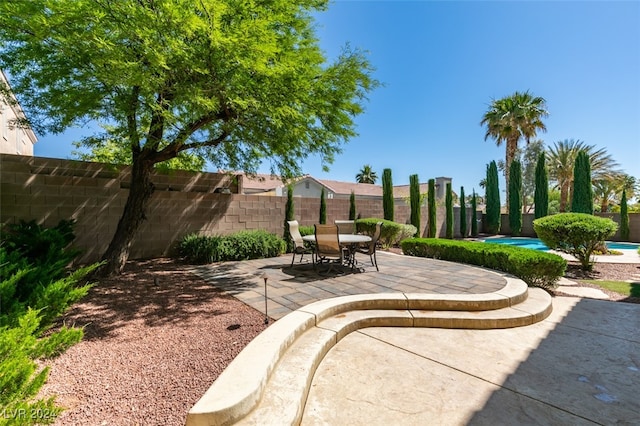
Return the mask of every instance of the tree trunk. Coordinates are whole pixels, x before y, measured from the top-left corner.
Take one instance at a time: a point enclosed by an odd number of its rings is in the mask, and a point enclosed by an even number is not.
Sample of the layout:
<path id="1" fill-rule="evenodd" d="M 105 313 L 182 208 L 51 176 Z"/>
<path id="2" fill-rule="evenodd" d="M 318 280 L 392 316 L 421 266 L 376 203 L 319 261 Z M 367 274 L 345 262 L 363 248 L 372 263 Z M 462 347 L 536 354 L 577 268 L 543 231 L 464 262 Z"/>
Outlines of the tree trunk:
<path id="1" fill-rule="evenodd" d="M 128 198 L 114 235 L 108 248 L 102 257 L 102 261 L 106 262 L 104 266 L 99 270 L 98 275 L 105 276 L 119 275 L 122 271 L 129 256 L 130 248 L 139 227 L 146 218 L 145 213 L 145 209 L 154 189 L 153 183 L 151 181 L 151 174 L 154 163 L 138 155 L 132 167 L 131 182 Z"/>
<path id="2" fill-rule="evenodd" d="M 562 185 L 560 191 L 560 201 L 559 210 L 561 213 L 566 212 L 566 207 L 568 199 L 568 189 L 567 185 L 563 184 Z"/>

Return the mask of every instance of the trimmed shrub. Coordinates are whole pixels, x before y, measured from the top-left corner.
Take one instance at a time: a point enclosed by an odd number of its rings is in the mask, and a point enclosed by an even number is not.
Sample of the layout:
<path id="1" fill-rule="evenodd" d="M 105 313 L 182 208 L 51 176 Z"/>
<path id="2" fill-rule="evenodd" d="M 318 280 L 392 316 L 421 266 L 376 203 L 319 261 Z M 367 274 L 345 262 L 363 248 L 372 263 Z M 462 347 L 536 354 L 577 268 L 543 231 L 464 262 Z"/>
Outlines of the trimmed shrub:
<path id="1" fill-rule="evenodd" d="M 284 227 L 283 239 L 284 239 L 287 245 L 287 252 L 291 252 L 293 249 L 293 242 L 292 242 L 289 228 L 288 221 L 293 221 L 295 217 L 295 207 L 293 197 L 293 188 L 290 184 L 287 187 L 287 200 L 285 208 L 285 220 L 283 225 Z"/>
<path id="2" fill-rule="evenodd" d="M 581 151 L 577 154 L 574 166 L 574 176 L 572 196 L 571 211 L 575 213 L 580 213 L 593 214 L 593 190 L 592 185 L 590 159 L 586 151 Z"/>
<path id="3" fill-rule="evenodd" d="M 629 241 L 630 236 L 629 219 L 627 201 L 626 190 L 623 190 L 620 207 L 620 230 L 621 240 L 625 241 Z"/>
<path id="4" fill-rule="evenodd" d="M 432 258 L 480 266 L 513 274 L 531 286 L 541 287 L 547 289 L 555 288 L 560 277 L 562 277 L 566 268 L 566 261 L 558 255 L 517 247 L 479 242 L 461 241 L 453 241 L 437 239 L 413 238 L 401 242 L 403 253 L 407 255 Z"/>
<path id="5" fill-rule="evenodd" d="M 383 170 L 382 182 L 383 186 L 383 212 L 385 220 L 394 221 L 394 200 L 393 193 L 392 174 L 391 169 L 387 168 Z"/>
<path id="6" fill-rule="evenodd" d="M 509 184 L 509 216 L 508 214 L 511 235 L 518 236 L 521 234 L 522 226 L 522 174 L 521 165 L 518 160 L 514 160 L 511 165 L 510 169 Z"/>
<path id="7" fill-rule="evenodd" d="M 548 176 L 548 172 L 545 163 L 546 156 L 544 152 L 541 152 L 536 165 L 535 174 L 534 212 L 534 217 L 535 219 L 549 215 L 548 214 L 548 203 L 549 205 L 548 196 L 549 191 Z"/>
<path id="8" fill-rule="evenodd" d="M 428 229 L 427 236 L 431 238 L 437 238 L 436 210 L 435 187 L 435 179 L 429 179 L 428 184 Z"/>
<path id="9" fill-rule="evenodd" d="M 500 205 L 500 199 L 498 177 L 497 167 L 495 161 L 493 161 L 487 166 L 486 187 L 486 216 L 487 232 L 490 234 L 497 234 L 500 230 L 500 222 L 501 218 Z"/>
<path id="10" fill-rule="evenodd" d="M 467 220 L 466 205 L 465 198 L 464 187 L 461 187 L 460 194 L 460 229 L 461 237 L 466 239 L 467 233 Z"/>
<path id="11" fill-rule="evenodd" d="M 356 218 L 356 212 L 355 195 L 354 191 L 351 191 L 350 198 L 349 221 L 350 220 L 355 220 Z"/>
<path id="12" fill-rule="evenodd" d="M 471 236 L 474 237 L 478 235 L 477 206 L 477 200 L 476 195 L 474 189 L 471 202 L 472 213 L 471 220 Z"/>
<path id="13" fill-rule="evenodd" d="M 445 204 L 446 216 L 446 238 L 451 239 L 453 238 L 454 231 L 453 208 L 453 204 L 452 187 L 451 183 L 447 183 L 446 186 Z"/>
<path id="14" fill-rule="evenodd" d="M 404 239 L 411 237 L 417 232 L 415 226 L 408 224 L 402 224 L 377 218 L 365 218 L 356 220 L 356 226 L 357 232 L 372 236 L 375 232 L 376 224 L 379 222 L 383 222 L 383 224 L 379 241 L 382 246 L 386 248 L 397 244 Z"/>
<path id="15" fill-rule="evenodd" d="M 184 237 L 180 244 L 179 249 L 180 254 L 190 263 L 209 263 L 221 261 L 232 261 L 274 257 L 284 254 L 286 250 L 286 243 L 282 238 L 262 230 L 248 230 L 225 236 L 200 236 L 196 234 L 190 234 Z"/>
<path id="16" fill-rule="evenodd" d="M 583 269 L 590 270 L 593 264 L 592 255 L 596 249 L 604 245 L 604 241 L 615 233 L 618 225 L 610 219 L 597 217 L 583 213 L 561 213 L 534 220 L 533 225 L 537 236 L 551 249 L 567 253 L 577 258 Z"/>
<path id="17" fill-rule="evenodd" d="M 326 206 L 325 193 L 324 186 L 321 190 L 320 201 L 319 222 L 321 224 L 326 224 L 327 207 Z"/>
<path id="18" fill-rule="evenodd" d="M 420 229 L 421 215 L 420 206 L 421 202 L 419 182 L 418 175 L 414 174 L 410 176 L 410 221 L 413 226 L 418 230 Z"/>

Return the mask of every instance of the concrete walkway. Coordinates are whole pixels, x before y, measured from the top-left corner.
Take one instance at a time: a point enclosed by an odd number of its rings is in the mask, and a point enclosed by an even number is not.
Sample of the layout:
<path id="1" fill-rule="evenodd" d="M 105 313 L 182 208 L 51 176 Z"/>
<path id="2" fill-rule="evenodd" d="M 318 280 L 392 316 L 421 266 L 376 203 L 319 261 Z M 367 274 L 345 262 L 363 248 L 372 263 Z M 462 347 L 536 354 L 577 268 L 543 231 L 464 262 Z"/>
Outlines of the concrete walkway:
<path id="1" fill-rule="evenodd" d="M 308 264 L 289 268 L 290 256 L 198 267 L 193 270 L 208 281 L 259 310 L 264 311 L 264 287 L 263 274 L 267 274 L 268 315 L 275 320 L 280 318 L 244 350 L 189 413 L 187 424 L 210 424 L 195 413 L 230 402 L 229 408 L 218 412 L 230 420 L 242 418 L 239 424 L 379 425 L 398 424 L 482 425 L 541 424 L 640 424 L 640 405 L 636 402 L 640 389 L 640 305 L 577 298 L 555 297 L 550 317 L 547 312 L 527 325 L 521 321 L 500 329 L 468 329 L 490 327 L 496 317 L 504 316 L 507 325 L 510 320 L 501 311 L 518 312 L 519 319 L 528 310 L 535 319 L 546 293 L 530 288 L 528 299 L 521 299 L 520 291 L 508 291 L 519 281 L 489 270 L 430 259 L 408 257 L 381 252 L 379 256 L 380 273 L 370 266 L 360 272 L 319 277 Z M 458 299 L 473 307 L 474 301 L 492 295 L 509 294 L 509 307 L 481 312 L 468 311 L 462 306 L 449 308 L 453 318 L 490 325 L 471 327 L 450 323 L 449 315 L 428 303 Z M 336 309 L 342 296 L 347 296 L 352 310 Z M 420 318 L 432 326 L 445 328 L 417 328 Z M 411 303 L 419 303 L 423 293 L 425 304 L 411 307 Z M 408 300 L 409 312 L 398 308 Z"/>

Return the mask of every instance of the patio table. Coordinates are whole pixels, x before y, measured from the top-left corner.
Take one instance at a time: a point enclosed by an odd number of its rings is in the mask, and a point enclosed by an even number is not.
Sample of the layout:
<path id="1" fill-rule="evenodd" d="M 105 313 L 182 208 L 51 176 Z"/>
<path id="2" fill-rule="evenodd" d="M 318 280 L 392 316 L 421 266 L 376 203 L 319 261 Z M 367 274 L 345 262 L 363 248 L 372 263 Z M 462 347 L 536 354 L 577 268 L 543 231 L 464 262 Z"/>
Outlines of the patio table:
<path id="1" fill-rule="evenodd" d="M 363 243 L 367 243 L 371 241 L 371 237 L 367 235 L 355 234 L 339 234 L 338 238 L 340 246 L 347 248 L 349 252 L 349 263 L 353 269 L 356 263 L 355 260 L 355 251 L 358 244 Z M 302 237 L 303 240 L 311 243 L 315 245 L 315 235 L 307 235 Z"/>

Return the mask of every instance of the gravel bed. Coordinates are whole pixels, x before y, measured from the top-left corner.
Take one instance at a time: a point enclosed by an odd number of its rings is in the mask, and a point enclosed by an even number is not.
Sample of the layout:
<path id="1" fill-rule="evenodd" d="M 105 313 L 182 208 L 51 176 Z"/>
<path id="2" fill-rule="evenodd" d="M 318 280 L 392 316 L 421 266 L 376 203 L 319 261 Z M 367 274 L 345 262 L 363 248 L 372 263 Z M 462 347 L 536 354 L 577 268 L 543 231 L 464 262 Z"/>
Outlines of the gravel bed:
<path id="1" fill-rule="evenodd" d="M 91 290 L 90 294 L 65 315 L 64 323 L 85 327 L 85 339 L 57 358 L 46 363 L 51 367 L 48 381 L 41 391 L 40 397 L 56 395 L 57 404 L 66 408 L 56 421 L 56 425 L 184 425 L 187 411 L 198 400 L 235 356 L 257 335 L 265 329 L 264 315 L 234 298 L 224 295 L 201 279 L 186 271 L 186 267 L 167 258 L 141 262 L 130 262 L 121 277 L 102 281 Z"/>

